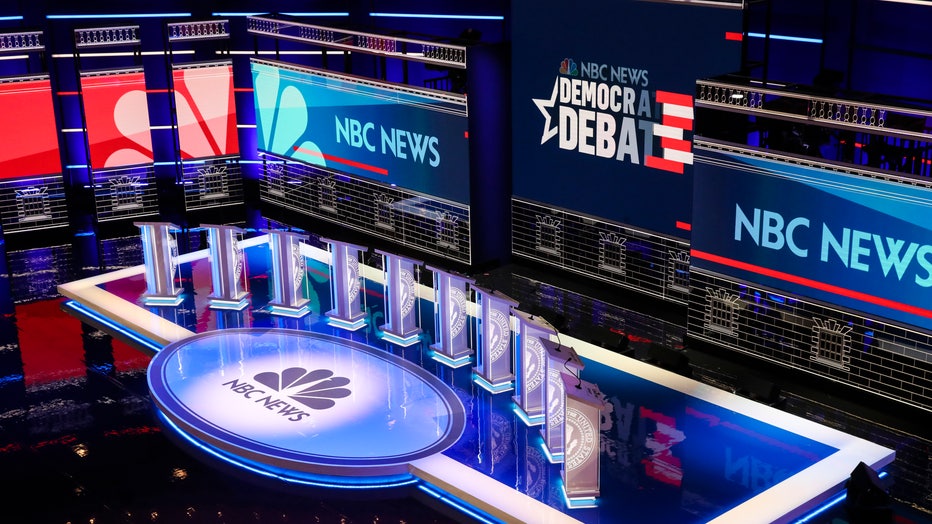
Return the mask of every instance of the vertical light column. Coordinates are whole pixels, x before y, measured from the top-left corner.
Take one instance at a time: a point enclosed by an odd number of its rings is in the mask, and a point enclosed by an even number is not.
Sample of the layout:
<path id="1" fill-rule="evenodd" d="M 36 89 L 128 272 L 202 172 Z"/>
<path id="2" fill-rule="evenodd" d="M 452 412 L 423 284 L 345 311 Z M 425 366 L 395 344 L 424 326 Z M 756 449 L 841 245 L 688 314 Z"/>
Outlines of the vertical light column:
<path id="1" fill-rule="evenodd" d="M 473 351 L 469 346 L 468 333 L 469 301 L 468 294 L 474 280 L 451 271 L 447 271 L 428 266 L 427 269 L 433 272 L 434 300 L 434 335 L 437 341 L 430 346 L 433 359 L 452 368 L 457 368 L 470 364 Z"/>
<path id="2" fill-rule="evenodd" d="M 518 302 L 494 290 L 471 285 L 476 294 L 477 306 L 479 310 L 477 345 L 478 349 L 477 362 L 474 379 L 479 386 L 493 393 L 499 393 L 512 390 L 514 375 L 511 369 L 512 362 L 511 309 L 517 306 Z"/>
<path id="3" fill-rule="evenodd" d="M 179 226 L 166 222 L 134 222 L 134 225 L 139 227 L 142 241 L 146 283 L 147 289 L 143 298 L 145 305 L 170 306 L 176 306 L 182 303 L 181 289 L 175 285 L 175 278 L 177 270 L 177 242 L 170 230 L 178 230 Z"/>
<path id="4" fill-rule="evenodd" d="M 242 277 L 244 266 L 244 255 L 237 242 L 244 232 L 241 228 L 233 226 L 201 224 L 208 231 L 209 255 L 211 271 L 212 293 L 208 298 L 211 309 L 243 310 L 248 304 L 248 292 L 243 288 Z"/>
<path id="5" fill-rule="evenodd" d="M 268 304 L 269 313 L 276 315 L 298 318 L 309 313 L 308 299 L 304 296 L 302 284 L 306 276 L 306 260 L 300 249 L 300 242 L 308 237 L 297 232 L 274 230 L 262 230 L 269 234 L 269 246 L 271 257 L 270 267 L 272 275 L 270 286 L 272 297 Z"/>
<path id="6" fill-rule="evenodd" d="M 515 389 L 516 393 L 514 397 L 516 413 L 527 426 L 542 425 L 545 420 L 545 400 L 546 354 L 542 341 L 557 333 L 556 329 L 543 318 L 516 309 L 512 312 L 517 322 L 515 331 L 514 350 Z"/>
<path id="7" fill-rule="evenodd" d="M 330 278 L 331 300 L 333 307 L 326 315 L 330 324 L 340 328 L 355 331 L 366 325 L 367 321 L 367 314 L 362 308 L 359 260 L 359 253 L 366 251 L 364 247 L 334 240 L 320 239 L 328 244 L 331 256 L 330 265 Z"/>
<path id="8" fill-rule="evenodd" d="M 377 253 L 383 256 L 383 270 L 385 285 L 385 309 L 386 323 L 378 327 L 382 332 L 382 338 L 391 343 L 405 347 L 415 344 L 419 341 L 422 330 L 417 324 L 418 290 L 418 283 L 415 278 L 415 266 L 423 264 L 422 261 L 407 258 L 387 252 L 376 250 Z"/>
<path id="9" fill-rule="evenodd" d="M 566 403 L 564 417 L 565 452 L 562 473 L 564 493 L 567 505 L 572 508 L 593 507 L 600 494 L 600 431 L 602 396 L 597 385 L 584 381 L 579 381 L 570 375 L 563 374 L 562 378 L 566 394 Z"/>
<path id="10" fill-rule="evenodd" d="M 541 342 L 546 352 L 546 381 L 545 385 L 546 413 L 546 420 L 542 429 L 544 454 L 551 463 L 559 463 L 564 461 L 564 417 L 566 393 L 564 387 L 563 376 L 570 376 L 578 385 L 580 372 L 585 366 L 573 348 L 545 338 Z"/>

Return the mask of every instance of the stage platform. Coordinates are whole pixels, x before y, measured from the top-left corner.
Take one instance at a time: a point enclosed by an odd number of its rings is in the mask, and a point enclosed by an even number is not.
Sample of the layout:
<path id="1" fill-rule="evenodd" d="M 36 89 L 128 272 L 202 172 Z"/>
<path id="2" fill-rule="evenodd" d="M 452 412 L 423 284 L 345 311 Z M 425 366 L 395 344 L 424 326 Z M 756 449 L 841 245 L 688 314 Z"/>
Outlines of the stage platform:
<path id="1" fill-rule="evenodd" d="M 240 241 L 247 260 L 248 306 L 240 311 L 210 308 L 211 276 L 206 249 L 177 258 L 184 298 L 179 306 L 145 306 L 143 300 L 146 287 L 143 265 L 60 285 L 67 312 L 153 355 L 149 370 L 150 393 L 164 425 L 195 450 L 244 472 L 291 488 L 301 485 L 342 489 L 415 489 L 455 508 L 467 517 L 492 522 L 607 522 L 730 523 L 798 521 L 842 493 L 845 482 L 860 461 L 879 471 L 895 458 L 892 450 L 558 333 L 553 339 L 576 350 L 585 365 L 580 378 L 598 385 L 606 401 L 600 430 L 601 494 L 594 507 L 570 509 L 562 496 L 561 465 L 548 462 L 538 426 L 528 427 L 516 413 L 511 393 L 492 394 L 475 383 L 471 365 L 453 369 L 432 359 L 433 289 L 420 285 L 417 308 L 423 333 L 417 343 L 403 348 L 383 339 L 377 327 L 384 322 L 382 269 L 361 264 L 367 325 L 351 332 L 329 324 L 324 313 L 330 309 L 329 252 L 302 243 L 308 273 L 302 284 L 311 312 L 296 319 L 273 314 L 268 307 L 269 251 L 265 235 Z"/>

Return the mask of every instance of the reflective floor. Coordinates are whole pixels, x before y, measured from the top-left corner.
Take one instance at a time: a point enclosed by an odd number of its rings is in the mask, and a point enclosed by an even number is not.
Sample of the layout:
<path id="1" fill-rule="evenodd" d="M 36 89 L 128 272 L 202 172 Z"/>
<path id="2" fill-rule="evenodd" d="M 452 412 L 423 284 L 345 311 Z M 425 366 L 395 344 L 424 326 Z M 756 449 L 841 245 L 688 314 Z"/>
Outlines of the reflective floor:
<path id="1" fill-rule="evenodd" d="M 72 245 L 11 253 L 5 315 L 0 321 L 0 381 L 0 467 L 13 482 L 2 494 L 4 512 L 16 522 L 440 522 L 472 520 L 416 492 L 351 494 L 321 489 L 286 489 L 220 468 L 180 445 L 156 420 L 144 374 L 152 355 L 64 314 L 54 286 L 93 273 L 141 264 L 132 237 L 102 243 L 101 269 L 76 270 Z M 833 451 L 823 445 L 785 433 L 774 436 L 750 423 L 720 424 L 733 415 L 707 403 L 680 404 L 632 376 L 625 382 L 600 378 L 600 363 L 587 362 L 588 377 L 599 381 L 613 408 L 605 429 L 615 437 L 608 441 L 605 492 L 631 494 L 609 499 L 593 522 L 705 522 L 735 502 Z M 449 372 L 444 379 L 468 393 L 472 417 L 464 446 L 451 448 L 446 454 L 480 469 L 507 485 L 517 485 L 547 503 L 560 503 L 553 472 L 543 461 L 534 439 L 537 430 L 514 422 L 509 395 L 489 395 L 475 390 L 467 374 Z M 782 410 L 799 412 L 844 431 L 863 430 L 868 438 L 898 451 L 897 462 L 891 466 L 898 522 L 928 522 L 928 465 L 930 446 L 923 436 L 885 424 L 879 427 L 826 396 L 816 399 L 804 389 L 785 389 Z M 163 313 L 197 333 L 246 321 L 237 315 L 211 314 L 198 304 L 208 293 L 193 292 L 192 303 Z M 621 310 L 626 315 L 634 353 L 652 341 L 677 337 L 676 326 L 640 313 Z M 695 379 L 725 387 L 736 363 L 721 363 L 716 356 L 689 349 Z M 527 289 L 541 286 L 536 277 L 509 270 L 487 276 L 513 296 L 523 297 Z M 301 322 L 260 313 L 261 303 L 247 323 L 254 326 L 297 327 Z M 131 279 L 108 285 L 108 291 L 131 300 L 138 299 L 145 282 Z M 310 290 L 325 302 L 328 294 L 324 269 L 311 267 Z M 404 358 L 432 367 L 418 347 L 392 350 Z M 839 505 L 809 522 L 837 522 L 848 517 Z M 250 284 L 255 297 L 263 294 L 262 270 L 252 274 Z M 354 336 L 376 345 L 384 343 L 365 331 Z M 700 479 L 692 471 L 711 470 L 721 478 Z M 367 290 L 373 304 L 380 302 L 377 288 Z M 193 267 L 189 282 L 204 282 Z M 43 503 L 24 504 L 41 492 Z M 569 333 L 580 319 L 567 319 Z M 582 294 L 576 301 L 599 302 Z M 686 430 L 691 438 L 677 441 Z"/>

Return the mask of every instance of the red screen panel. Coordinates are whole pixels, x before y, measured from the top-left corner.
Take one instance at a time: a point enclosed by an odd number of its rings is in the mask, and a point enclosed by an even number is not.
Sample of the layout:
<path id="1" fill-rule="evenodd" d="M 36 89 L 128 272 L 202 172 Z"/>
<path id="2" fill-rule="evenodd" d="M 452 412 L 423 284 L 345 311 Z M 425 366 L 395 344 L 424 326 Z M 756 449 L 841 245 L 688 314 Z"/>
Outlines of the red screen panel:
<path id="1" fill-rule="evenodd" d="M 174 93 L 181 154 L 182 159 L 202 158 L 238 154 L 238 146 L 232 68 L 230 63 L 197 67 L 177 68 L 173 70 Z"/>
<path id="2" fill-rule="evenodd" d="M 153 161 L 152 147 L 144 76 L 140 70 L 95 76 L 82 76 L 81 82 L 92 169 L 100 169 L 149 163 Z"/>
<path id="3" fill-rule="evenodd" d="M 50 81 L 46 79 L 15 80 L 0 83 L 0 113 L 3 123 L 0 129 L 0 179 L 61 173 L 61 163 Z"/>

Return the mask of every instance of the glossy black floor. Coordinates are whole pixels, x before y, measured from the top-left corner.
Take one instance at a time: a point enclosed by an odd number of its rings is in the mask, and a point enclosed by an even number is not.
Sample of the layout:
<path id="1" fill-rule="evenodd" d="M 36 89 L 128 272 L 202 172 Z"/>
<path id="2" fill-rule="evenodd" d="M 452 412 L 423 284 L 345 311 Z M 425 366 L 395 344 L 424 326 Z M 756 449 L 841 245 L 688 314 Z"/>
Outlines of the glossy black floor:
<path id="1" fill-rule="evenodd" d="M 120 237 L 87 245 L 87 239 L 68 242 L 7 241 L 0 280 L 0 465 L 5 481 L 0 493 L 0 522 L 57 523 L 272 523 L 437 523 L 469 520 L 411 492 L 361 495 L 356 493 L 297 490 L 258 484 L 196 459 L 159 429 L 149 399 L 144 372 L 150 356 L 64 314 L 55 287 L 58 283 L 142 263 L 136 237 Z M 612 328 L 622 325 L 632 341 L 625 351 L 645 359 L 648 343 L 658 340 L 686 355 L 688 367 L 680 370 L 701 381 L 727 389 L 737 389 L 741 377 L 752 375 L 780 389 L 778 407 L 895 449 L 898 455 L 886 480 L 892 511 L 891 522 L 926 524 L 932 522 L 932 446 L 927 413 L 894 405 L 772 366 L 690 344 L 678 320 L 683 314 L 675 308 L 526 265 L 507 265 L 476 277 L 549 317 L 562 331 L 608 345 L 615 343 Z M 841 505 L 808 522 L 825 523 L 864 522 Z"/>

